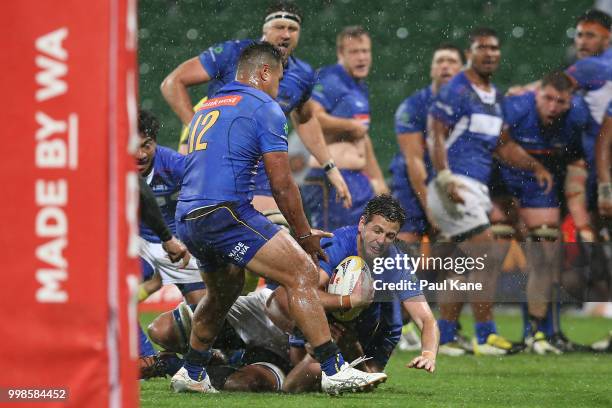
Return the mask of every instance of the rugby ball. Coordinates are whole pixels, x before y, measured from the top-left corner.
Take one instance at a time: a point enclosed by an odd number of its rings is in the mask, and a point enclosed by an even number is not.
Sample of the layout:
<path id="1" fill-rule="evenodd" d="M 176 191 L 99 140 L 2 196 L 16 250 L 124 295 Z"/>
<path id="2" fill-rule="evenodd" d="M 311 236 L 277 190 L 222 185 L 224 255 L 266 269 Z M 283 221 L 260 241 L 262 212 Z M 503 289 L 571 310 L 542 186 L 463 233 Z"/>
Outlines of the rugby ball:
<path id="1" fill-rule="evenodd" d="M 350 295 L 356 290 L 370 290 L 372 283 L 370 271 L 366 262 L 361 258 L 357 256 L 349 256 L 340 262 L 335 268 L 328 285 L 327 292 L 331 294 L 342 295 Z M 364 307 L 358 308 L 354 307 L 346 311 L 336 311 L 331 313 L 335 318 L 341 321 L 349 321 L 354 319 L 363 311 Z"/>

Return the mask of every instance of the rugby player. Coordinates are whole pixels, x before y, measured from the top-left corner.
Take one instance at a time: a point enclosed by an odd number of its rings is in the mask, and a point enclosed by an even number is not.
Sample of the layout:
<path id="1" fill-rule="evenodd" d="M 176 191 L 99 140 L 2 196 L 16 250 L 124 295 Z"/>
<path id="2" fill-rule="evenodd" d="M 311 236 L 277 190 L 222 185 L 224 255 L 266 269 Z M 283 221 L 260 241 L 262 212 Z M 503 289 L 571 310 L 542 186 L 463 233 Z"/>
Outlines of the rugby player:
<path id="1" fill-rule="evenodd" d="M 314 84 L 314 73 L 310 65 L 292 55 L 298 44 L 301 30 L 302 16 L 296 5 L 286 1 L 275 1 L 268 8 L 264 19 L 262 41 L 268 42 L 277 47 L 282 54 L 284 69 L 284 75 L 279 87 L 279 92 L 276 98 L 284 113 L 290 117 L 298 134 L 307 148 L 317 160 L 328 165 L 328 169 L 325 174 L 337 193 L 334 199 L 340 199 L 345 207 L 351 207 L 351 195 L 341 174 L 333 165 L 332 157 L 326 146 L 319 123 L 313 113 L 313 106 L 311 95 Z M 258 41 L 250 39 L 244 40 L 232 40 L 213 45 L 198 56 L 185 61 L 166 77 L 161 85 L 162 94 L 184 125 L 188 126 L 194 115 L 193 107 L 187 89 L 192 86 L 208 83 L 208 97 L 214 96 L 220 88 L 235 79 L 239 54 L 245 47 Z M 273 200 L 268 179 L 262 162 L 260 164 L 257 173 L 253 203 L 256 209 L 268 213 L 274 218 L 278 219 L 279 213 L 277 204 Z M 185 139 L 178 150 L 184 153 L 188 150 Z M 286 221 L 280 219 L 277 223 L 286 225 Z"/>
<path id="2" fill-rule="evenodd" d="M 433 175 L 432 167 L 427 148 L 427 114 L 435 96 L 441 87 L 460 71 L 465 62 L 463 52 L 455 46 L 450 44 L 442 44 L 434 50 L 430 72 L 432 81 L 430 85 L 414 93 L 403 101 L 399 106 L 395 114 L 395 130 L 400 152 L 396 154 L 389 168 L 392 175 L 392 183 L 391 187 L 393 196 L 399 200 L 408 217 L 397 237 L 406 242 L 420 242 L 426 232 L 432 232 L 431 227 L 427 214 L 427 203 L 426 198 L 427 184 Z"/>
<path id="3" fill-rule="evenodd" d="M 539 88 L 521 95 L 506 97 L 503 102 L 504 122 L 503 131 L 555 175 L 554 185 L 542 188 L 531 171 L 520 170 L 501 164 L 501 176 L 506 187 L 519 203 L 519 215 L 529 231 L 529 242 L 526 246 L 526 253 L 530 268 L 527 289 L 529 318 L 525 320 L 525 339 L 529 348 L 539 354 L 551 353 L 560 354 L 560 350 L 549 343 L 546 338 L 552 338 L 558 330 L 553 327 L 552 310 L 550 304 L 552 283 L 557 283 L 561 267 L 560 246 L 560 196 L 566 173 L 567 166 L 585 167 L 582 149 L 582 135 L 588 126 L 589 112 L 584 100 L 578 96 L 572 97 L 573 83 L 564 72 L 552 72 L 544 77 Z M 584 207 L 580 213 L 586 213 Z M 576 211 L 575 205 L 570 210 Z"/>
<path id="4" fill-rule="evenodd" d="M 313 93 L 313 110 L 321 125 L 333 162 L 326 163 L 313 156 L 310 161 L 311 169 L 307 176 L 302 190 L 306 208 L 308 208 L 313 226 L 327 230 L 332 230 L 344 226 L 357 224 L 368 201 L 375 195 L 388 191 L 375 155 L 368 132 L 370 120 L 369 95 L 365 81 L 371 66 L 371 40 L 367 31 L 358 25 L 344 28 L 338 35 L 336 41 L 338 64 L 322 68 L 318 71 L 316 84 Z M 335 201 L 336 190 L 325 181 L 325 173 L 337 165 L 347 182 L 354 204 L 349 210 Z"/>
<path id="5" fill-rule="evenodd" d="M 149 112 L 141 109 L 138 116 L 139 136 L 139 147 L 136 152 L 136 158 L 138 170 L 153 192 L 166 224 L 173 234 L 175 231 L 175 211 L 179 192 L 184 172 L 185 157 L 171 149 L 157 145 L 157 136 L 159 128 L 159 121 Z M 174 284 L 178 287 L 188 303 L 196 304 L 205 293 L 205 288 L 198 268 L 195 259 L 191 258 L 186 266 L 177 265 L 169 261 L 163 248 L 161 240 L 151 229 L 141 222 L 140 228 L 141 244 L 141 256 L 145 270 L 145 277 L 159 275 L 163 284 Z M 150 290 L 145 294 L 150 296 Z M 141 300 L 145 295 L 140 294 Z"/>
<path id="6" fill-rule="evenodd" d="M 331 325 L 334 333 L 344 353 L 351 354 L 364 364 L 364 370 L 378 372 L 384 369 L 392 352 L 399 341 L 402 325 L 402 311 L 410 316 L 421 331 L 422 353 L 407 364 L 408 368 L 422 369 L 431 373 L 435 372 L 439 334 L 435 319 L 424 296 L 419 289 L 387 290 L 383 289 L 384 284 L 410 281 L 415 282 L 415 276 L 409 271 L 395 267 L 381 272 L 374 269 L 373 279 L 378 280 L 373 287 L 377 289 L 373 301 L 356 288 L 350 296 L 330 295 L 326 290 L 336 265 L 349 256 L 360 256 L 372 267 L 377 258 L 403 256 L 403 252 L 394 244 L 406 216 L 398 201 L 388 195 L 380 195 L 369 201 L 361 217 L 358 225 L 345 227 L 335 230 L 333 238 L 325 238 L 320 242 L 330 260 L 320 262 L 319 294 L 326 311 L 349 310 L 355 307 L 366 307 L 357 318 L 349 322 L 343 322 L 333 319 Z M 288 392 L 316 391 L 321 372 L 310 355 L 297 352 L 291 357 L 296 366 L 287 377 L 284 390 Z M 268 310 L 273 314 L 286 309 L 284 289 L 279 287 L 275 292 Z M 294 336 L 290 341 L 294 348 L 304 346 Z"/>
<path id="7" fill-rule="evenodd" d="M 214 388 L 224 390 L 258 392 L 268 392 L 281 391 L 286 374 L 290 371 L 288 336 L 265 316 L 266 304 L 273 290 L 265 289 L 239 297 L 229 310 L 225 323 L 213 347 L 221 352 L 210 364 L 207 370 Z M 153 342 L 172 352 L 185 353 L 188 349 L 193 311 L 196 305 L 181 304 L 172 311 L 160 314 L 148 327 L 148 333 Z"/>
<path id="8" fill-rule="evenodd" d="M 310 228 L 303 211 L 299 191 L 291 175 L 287 152 L 287 138 L 288 128 L 285 115 L 275 100 L 283 74 L 282 54 L 270 43 L 254 43 L 245 48 L 239 58 L 235 80 L 218 90 L 215 98 L 209 99 L 193 118 L 190 128 L 186 168 L 176 213 L 178 234 L 199 262 L 208 292 L 199 303 L 194 313 L 189 349 L 185 355 L 185 365 L 173 376 L 171 384 L 176 392 L 215 392 L 206 373 L 206 367 L 212 356 L 211 348 L 225 320 L 225 316 L 241 291 L 244 281 L 244 268 L 277 282 L 287 290 L 292 317 L 313 347 L 314 353 L 323 370 L 321 385 L 323 391 L 333 394 L 367 388 L 387 380 L 384 373 L 366 373 L 355 369 L 345 362 L 336 344 L 332 341 L 327 321 L 316 290 L 317 272 L 315 264 L 320 256 L 325 256 L 319 241 L 322 237 L 331 235 Z M 295 235 L 296 240 L 253 208 L 254 170 L 262 156 L 275 200 Z"/>
<path id="9" fill-rule="evenodd" d="M 612 151 L 612 101 L 610 101 L 597 140 L 596 151 L 596 159 L 598 182 L 598 207 L 600 215 L 607 217 L 612 217 L 612 179 L 611 175 L 612 163 L 611 157 Z"/>
<path id="10" fill-rule="evenodd" d="M 499 39 L 495 31 L 489 28 L 476 28 L 471 31 L 469 48 L 466 53 L 468 62 L 467 69 L 454 77 L 436 96 L 429 112 L 428 133 L 433 139 L 432 161 L 437 174 L 434 180 L 428 184 L 427 201 L 433 219 L 443 235 L 452 241 L 459 243 L 459 248 L 467 255 L 475 259 L 482 257 L 486 268 L 471 271 L 469 279 L 483 284 L 484 290 L 480 293 L 469 293 L 475 320 L 476 339 L 473 350 L 477 354 L 506 354 L 512 350 L 512 344 L 497 334 L 492 308 L 502 249 L 499 244 L 494 246 L 488 213 L 492 208 L 487 186 L 491 170 L 493 152 L 512 166 L 533 171 L 539 184 L 551 185 L 552 177 L 548 171 L 507 136 L 500 139 L 502 124 L 501 96 L 491 81 L 492 76 L 498 68 L 501 55 Z M 457 324 L 462 302 L 450 296 L 440 303 L 441 318 L 438 322 L 441 335 L 441 345 L 453 346 L 457 328 Z M 465 354 L 465 350 L 457 346 L 455 355 Z"/>

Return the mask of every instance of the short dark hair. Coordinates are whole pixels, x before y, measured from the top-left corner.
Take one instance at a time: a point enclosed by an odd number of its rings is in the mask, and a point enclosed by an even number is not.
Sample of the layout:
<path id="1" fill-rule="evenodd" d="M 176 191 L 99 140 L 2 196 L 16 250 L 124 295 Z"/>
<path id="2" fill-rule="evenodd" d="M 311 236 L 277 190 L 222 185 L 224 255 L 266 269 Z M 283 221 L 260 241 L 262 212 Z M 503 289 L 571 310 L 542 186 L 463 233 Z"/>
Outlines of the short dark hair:
<path id="1" fill-rule="evenodd" d="M 157 135 L 160 127 L 158 119 L 150 112 L 143 109 L 139 109 L 138 116 L 138 131 L 145 136 L 157 141 Z"/>
<path id="2" fill-rule="evenodd" d="M 574 86 L 573 82 L 568 75 L 561 71 L 552 71 L 544 76 L 541 82 L 541 88 L 544 88 L 546 86 L 551 86 L 558 91 L 562 92 L 567 91 L 572 92 Z"/>
<path id="3" fill-rule="evenodd" d="M 477 38 L 482 37 L 494 37 L 500 42 L 498 34 L 495 30 L 489 27 L 474 27 L 470 32 L 468 37 L 469 41 L 469 45 L 473 44 Z"/>
<path id="4" fill-rule="evenodd" d="M 349 38 L 358 38 L 362 36 L 366 36 L 370 37 L 369 33 L 364 27 L 357 25 L 352 26 L 348 26 L 342 29 L 336 38 L 336 43 L 337 49 L 341 49 L 344 39 Z"/>
<path id="5" fill-rule="evenodd" d="M 401 229 L 406 220 L 406 215 L 398 200 L 397 200 L 388 194 L 382 194 L 373 198 L 368 202 L 362 215 L 366 224 L 370 222 L 374 215 L 380 215 L 390 222 L 395 222 L 399 223 Z"/>
<path id="6" fill-rule="evenodd" d="M 276 67 L 281 64 L 282 56 L 279 50 L 271 44 L 265 41 L 263 42 L 254 43 L 248 46 L 242 51 L 238 60 L 237 69 L 239 71 L 246 69 L 251 70 L 257 68 L 263 64 L 266 63 Z"/>
<path id="7" fill-rule="evenodd" d="M 280 12 L 282 11 L 297 15 L 300 20 L 300 24 L 304 21 L 303 16 L 301 11 L 299 7 L 293 1 L 281 0 L 277 0 L 270 3 L 266 10 L 264 18 L 276 12 Z"/>
<path id="8" fill-rule="evenodd" d="M 434 49 L 434 53 L 440 50 L 449 50 L 457 52 L 460 57 L 461 62 L 464 64 L 466 63 L 466 60 L 464 52 L 457 46 L 451 43 L 442 43 Z"/>
<path id="9" fill-rule="evenodd" d="M 608 30 L 611 30 L 612 26 L 612 17 L 606 13 L 600 10 L 593 9 L 589 9 L 584 13 L 577 18 L 576 23 L 577 24 L 584 22 L 590 22 L 599 24 Z"/>

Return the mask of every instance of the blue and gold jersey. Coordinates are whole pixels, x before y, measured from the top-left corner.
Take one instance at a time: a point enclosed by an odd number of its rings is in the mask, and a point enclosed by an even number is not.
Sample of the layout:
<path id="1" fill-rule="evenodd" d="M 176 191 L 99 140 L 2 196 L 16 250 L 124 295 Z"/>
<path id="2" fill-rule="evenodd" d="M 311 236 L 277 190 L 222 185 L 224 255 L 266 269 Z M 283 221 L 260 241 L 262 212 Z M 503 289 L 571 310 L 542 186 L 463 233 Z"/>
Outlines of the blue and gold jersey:
<path id="1" fill-rule="evenodd" d="M 177 218 L 181 218 L 195 208 L 229 201 L 242 203 L 251 201 L 254 187 L 253 179 L 257 165 L 264 154 L 277 151 L 287 152 L 287 124 L 285 116 L 278 104 L 266 93 L 239 82 L 234 81 L 219 90 L 214 98 L 208 100 L 194 116 L 190 125 L 188 143 L 188 150 L 185 173 L 177 210 Z"/>

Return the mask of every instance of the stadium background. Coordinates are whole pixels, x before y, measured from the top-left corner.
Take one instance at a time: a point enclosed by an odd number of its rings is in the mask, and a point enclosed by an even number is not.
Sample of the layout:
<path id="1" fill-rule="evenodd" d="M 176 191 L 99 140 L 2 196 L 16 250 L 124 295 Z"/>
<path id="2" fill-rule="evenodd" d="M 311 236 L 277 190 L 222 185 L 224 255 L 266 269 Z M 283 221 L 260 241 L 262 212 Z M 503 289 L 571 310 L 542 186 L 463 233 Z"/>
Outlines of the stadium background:
<path id="1" fill-rule="evenodd" d="M 373 2 L 350 0 L 298 0 L 304 15 L 301 38 L 295 55 L 311 64 L 315 68 L 336 63 L 335 36 L 342 26 L 360 24 L 370 31 L 373 43 L 373 65 L 368 79 L 372 117 L 371 135 L 379 161 L 385 172 L 391 158 L 397 150 L 393 126 L 393 115 L 400 102 L 411 93 L 429 83 L 429 68 L 433 47 L 448 40 L 465 49 L 468 31 L 474 26 L 487 25 L 499 31 L 502 44 L 502 65 L 494 80 L 504 92 L 511 85 L 534 81 L 547 71 L 565 66 L 570 57 L 575 17 L 594 4 L 592 0 L 498 0 L 489 2 L 474 0 L 388 0 Z M 159 88 L 164 77 L 183 61 L 195 56 L 212 44 L 231 39 L 258 38 L 261 34 L 263 15 L 269 0 L 230 1 L 214 0 L 149 0 L 139 2 L 139 35 L 138 58 L 140 75 L 139 90 L 142 107 L 153 111 L 162 121 L 159 143 L 176 148 L 181 124 L 162 97 Z M 190 89 L 193 102 L 205 95 L 205 85 Z"/>

